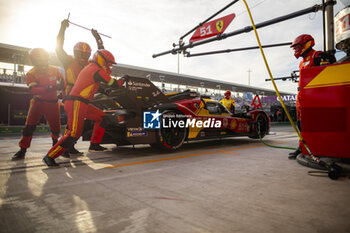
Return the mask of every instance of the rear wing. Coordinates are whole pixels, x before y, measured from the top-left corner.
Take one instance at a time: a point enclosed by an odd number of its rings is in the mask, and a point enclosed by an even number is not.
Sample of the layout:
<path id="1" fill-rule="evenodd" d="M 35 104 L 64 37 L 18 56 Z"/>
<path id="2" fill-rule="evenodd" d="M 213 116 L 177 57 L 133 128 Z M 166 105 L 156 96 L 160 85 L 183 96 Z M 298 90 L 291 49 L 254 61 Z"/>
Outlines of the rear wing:
<path id="1" fill-rule="evenodd" d="M 125 76 L 125 88 L 119 88 L 112 91 L 109 96 L 119 103 L 123 108 L 128 109 L 139 109 L 139 110 L 171 102 L 168 97 L 163 94 L 159 88 L 155 86 L 152 82 L 147 79 L 138 77 L 129 76 Z"/>

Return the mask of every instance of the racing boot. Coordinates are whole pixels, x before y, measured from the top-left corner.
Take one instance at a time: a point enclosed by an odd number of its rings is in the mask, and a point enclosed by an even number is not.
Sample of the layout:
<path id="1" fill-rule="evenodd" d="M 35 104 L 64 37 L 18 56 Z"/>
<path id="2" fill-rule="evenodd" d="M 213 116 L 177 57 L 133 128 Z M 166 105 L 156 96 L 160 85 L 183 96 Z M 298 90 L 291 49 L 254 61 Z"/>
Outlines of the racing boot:
<path id="1" fill-rule="evenodd" d="M 52 167 L 57 167 L 60 165 L 55 162 L 55 159 L 52 158 L 47 155 L 43 158 L 43 161 L 47 166 Z"/>
<path id="2" fill-rule="evenodd" d="M 106 151 L 109 149 L 104 147 L 103 147 L 98 143 L 90 143 L 89 152 L 101 152 Z"/>
<path id="3" fill-rule="evenodd" d="M 83 152 L 78 151 L 74 146 L 74 143 L 69 149 L 68 151 L 70 155 L 71 154 L 79 156 L 83 155 Z"/>
<path id="4" fill-rule="evenodd" d="M 25 148 L 21 148 L 16 154 L 12 156 L 12 160 L 14 161 L 16 160 L 20 160 L 25 158 L 26 149 Z"/>
<path id="5" fill-rule="evenodd" d="M 298 147 L 297 150 L 291 153 L 289 153 L 288 159 L 292 159 L 290 160 L 295 159 L 296 159 L 296 158 L 300 153 L 301 155 L 302 150 L 301 152 L 301 147 Z"/>

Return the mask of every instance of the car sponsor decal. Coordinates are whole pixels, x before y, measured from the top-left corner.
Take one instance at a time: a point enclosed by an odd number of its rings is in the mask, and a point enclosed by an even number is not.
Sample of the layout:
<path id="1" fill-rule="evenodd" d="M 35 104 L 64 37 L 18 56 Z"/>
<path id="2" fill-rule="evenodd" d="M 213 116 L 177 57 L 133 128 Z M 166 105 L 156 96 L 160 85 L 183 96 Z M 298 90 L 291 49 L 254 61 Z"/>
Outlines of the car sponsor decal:
<path id="1" fill-rule="evenodd" d="M 148 132 L 146 131 L 134 131 L 132 132 L 127 132 L 127 137 L 139 137 L 148 136 Z"/>
<path id="2" fill-rule="evenodd" d="M 235 129 L 237 125 L 237 122 L 234 118 L 231 122 L 230 127 L 231 129 Z"/>

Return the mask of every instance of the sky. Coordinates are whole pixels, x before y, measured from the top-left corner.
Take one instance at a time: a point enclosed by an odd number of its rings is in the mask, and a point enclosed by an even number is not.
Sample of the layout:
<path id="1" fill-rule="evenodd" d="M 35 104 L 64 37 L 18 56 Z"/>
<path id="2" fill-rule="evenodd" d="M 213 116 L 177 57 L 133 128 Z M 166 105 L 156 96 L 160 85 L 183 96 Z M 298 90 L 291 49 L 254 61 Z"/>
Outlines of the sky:
<path id="1" fill-rule="evenodd" d="M 269 78 L 268 73 L 259 50 L 254 50 L 188 58 L 181 55 L 179 65 L 177 55 L 168 54 L 153 59 L 151 55 L 172 49 L 172 44 L 177 42 L 182 35 L 231 2 L 231 0 L 101 0 L 62 0 L 58 1 L 42 0 L 0 0 L 0 43 L 32 48 L 41 47 L 51 52 L 55 50 L 56 38 L 62 20 L 67 18 L 69 13 L 71 22 L 95 29 L 99 32 L 111 36 L 111 38 L 102 37 L 106 49 L 112 52 L 119 63 L 172 72 L 178 72 L 178 65 L 181 74 L 191 75 L 242 84 L 248 84 L 248 70 L 250 70 L 250 84 L 254 86 L 273 89 L 271 82 L 265 82 L 265 78 Z M 323 50 L 322 21 L 322 12 L 308 14 L 297 18 L 259 29 L 258 33 L 262 44 L 269 44 L 287 42 L 292 42 L 299 34 L 311 34 L 315 39 L 315 50 Z M 258 23 L 313 6 L 322 2 L 314 0 L 247 0 L 255 23 Z M 298 70 L 298 65 L 301 59 L 295 60 L 292 49 L 288 46 L 264 49 L 273 77 L 288 76 L 294 70 Z M 225 49 L 230 49 L 253 46 L 258 46 L 254 33 L 250 32 L 194 48 L 188 51 L 194 53 Z M 67 28 L 64 47 L 68 54 L 73 54 L 73 45 L 80 40 L 89 43 L 94 51 L 98 48 L 90 31 L 71 25 Z M 227 33 L 251 25 L 243 1 L 239 1 L 228 9 L 216 17 L 216 19 L 235 12 L 236 17 L 225 31 Z M 297 92 L 297 84 L 290 81 L 277 81 L 277 85 L 280 90 L 293 93 Z M 345 6 L 338 2 L 334 9 L 334 15 Z M 335 55 L 340 58 L 346 54 L 339 52 Z M 191 35 L 185 38 L 184 42 L 188 43 Z"/>

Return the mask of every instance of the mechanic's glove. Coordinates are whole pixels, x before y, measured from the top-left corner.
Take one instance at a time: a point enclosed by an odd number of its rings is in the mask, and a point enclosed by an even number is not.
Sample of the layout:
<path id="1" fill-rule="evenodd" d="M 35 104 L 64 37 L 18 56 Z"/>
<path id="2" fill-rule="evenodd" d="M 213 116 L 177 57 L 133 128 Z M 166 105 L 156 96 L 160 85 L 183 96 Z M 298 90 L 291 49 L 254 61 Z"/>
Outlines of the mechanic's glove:
<path id="1" fill-rule="evenodd" d="M 64 19 L 61 23 L 61 28 L 63 29 L 67 29 L 65 28 L 69 27 L 69 20 L 68 19 Z"/>
<path id="2" fill-rule="evenodd" d="M 65 88 L 64 82 L 59 80 L 58 80 L 56 85 L 59 91 L 60 90 L 64 90 Z"/>
<path id="3" fill-rule="evenodd" d="M 323 65 L 332 64 L 336 61 L 336 57 L 335 59 L 334 55 L 330 54 L 326 52 L 322 52 L 318 54 L 314 59 L 314 63 L 318 66 L 319 65 Z"/>
<path id="4" fill-rule="evenodd" d="M 114 81 L 112 85 L 110 86 L 114 88 L 118 88 L 122 87 L 125 81 L 125 78 L 121 77 L 123 78 L 117 79 L 119 80 L 115 79 L 114 80 Z"/>
<path id="5" fill-rule="evenodd" d="M 100 36 L 98 32 L 96 31 L 98 30 L 92 29 L 91 30 L 91 31 L 94 37 L 100 39 Z"/>
<path id="6" fill-rule="evenodd" d="M 94 37 L 95 38 L 98 45 L 98 49 L 104 49 L 103 43 L 101 38 L 98 32 L 96 31 L 98 30 L 92 29 L 91 30 L 91 31 Z"/>
<path id="7" fill-rule="evenodd" d="M 59 94 L 57 96 L 58 99 L 61 100 L 63 100 L 64 96 L 65 95 L 61 92 L 59 92 Z M 61 101 L 61 102 L 62 102 L 63 101 Z"/>
<path id="8" fill-rule="evenodd" d="M 117 79 L 118 84 L 120 87 L 123 86 L 124 82 L 125 84 L 125 78 L 123 77 L 121 78 L 118 80 Z"/>
<path id="9" fill-rule="evenodd" d="M 108 96 L 109 96 L 112 91 L 112 88 L 107 88 L 103 90 L 104 94 Z"/>
<path id="10" fill-rule="evenodd" d="M 120 78 L 122 79 L 117 80 L 120 81 L 120 86 L 122 86 L 129 78 L 129 76 L 128 75 L 124 75 Z"/>

